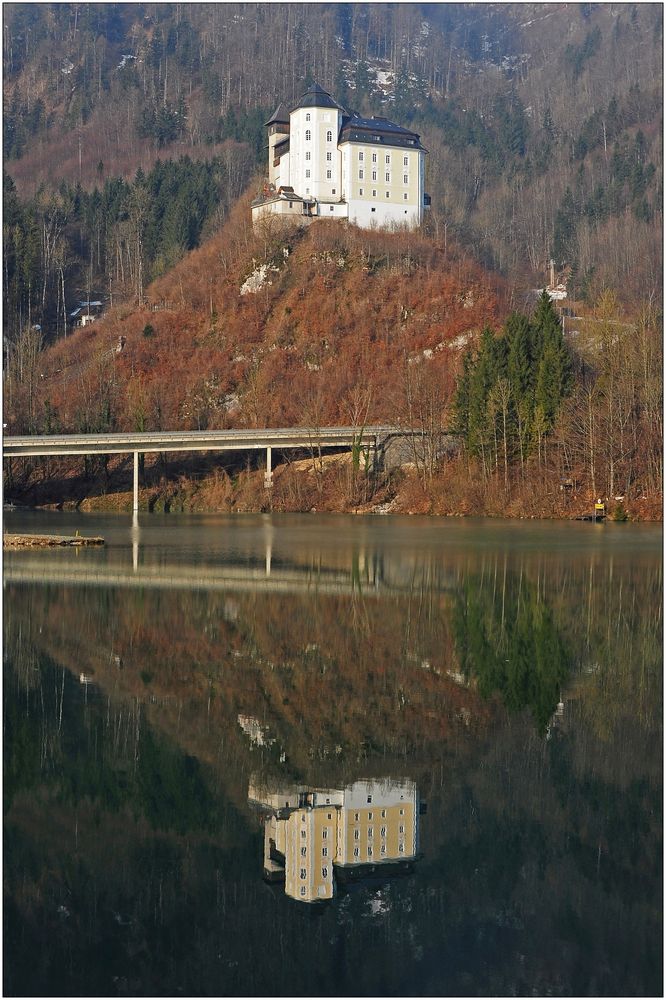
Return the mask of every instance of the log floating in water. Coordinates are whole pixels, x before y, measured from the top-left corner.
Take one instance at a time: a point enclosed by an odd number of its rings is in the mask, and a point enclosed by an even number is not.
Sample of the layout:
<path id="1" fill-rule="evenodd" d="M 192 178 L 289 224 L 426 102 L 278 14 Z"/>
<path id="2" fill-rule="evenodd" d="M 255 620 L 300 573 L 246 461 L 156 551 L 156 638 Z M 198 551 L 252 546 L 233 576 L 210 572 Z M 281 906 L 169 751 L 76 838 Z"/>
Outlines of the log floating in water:
<path id="1" fill-rule="evenodd" d="M 3 548 L 47 547 L 66 546 L 95 546 L 104 545 L 104 538 L 100 536 L 82 536 L 78 535 L 72 536 L 25 534 L 14 534 L 4 533 L 3 538 Z"/>

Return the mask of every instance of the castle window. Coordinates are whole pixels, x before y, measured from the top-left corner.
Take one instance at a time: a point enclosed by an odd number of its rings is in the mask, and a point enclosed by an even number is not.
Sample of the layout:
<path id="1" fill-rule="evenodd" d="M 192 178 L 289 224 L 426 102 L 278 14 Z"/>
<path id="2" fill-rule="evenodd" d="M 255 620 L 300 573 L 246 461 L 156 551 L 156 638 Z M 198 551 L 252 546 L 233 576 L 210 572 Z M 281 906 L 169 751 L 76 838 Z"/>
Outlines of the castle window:
<path id="1" fill-rule="evenodd" d="M 390 183 L 390 174 L 391 173 L 387 172 L 385 174 L 385 179 L 386 183 Z"/>
<path id="2" fill-rule="evenodd" d="M 385 855 L 386 853 L 386 845 L 384 844 L 382 844 L 380 848 L 380 854 Z"/>
<path id="3" fill-rule="evenodd" d="M 330 169 L 326 171 L 326 176 L 327 180 L 330 180 L 332 177 L 332 172 Z"/>
<path id="4" fill-rule="evenodd" d="M 407 174 L 404 174 L 403 177 L 403 182 L 404 184 L 408 184 L 409 183 L 409 179 Z"/>
<path id="5" fill-rule="evenodd" d="M 311 159 L 311 155 L 310 151 L 306 151 L 305 155 L 305 159 L 306 161 L 310 161 Z"/>
<path id="6" fill-rule="evenodd" d="M 399 811 L 399 813 L 402 817 L 404 814 L 404 808 L 401 807 Z"/>
<path id="7" fill-rule="evenodd" d="M 408 156 L 404 156 L 403 159 L 403 164 L 405 167 L 408 166 Z"/>
<path id="8" fill-rule="evenodd" d="M 307 871 L 305 868 L 301 868 L 300 871 L 300 878 L 301 880 L 305 880 L 307 876 Z"/>
<path id="9" fill-rule="evenodd" d="M 332 212 L 334 211 L 334 207 L 332 204 L 330 207 L 330 211 Z"/>
<path id="10" fill-rule="evenodd" d="M 332 194 L 336 194 L 336 189 L 332 189 Z"/>
<path id="11" fill-rule="evenodd" d="M 354 838 L 355 840 L 359 840 L 360 838 L 360 832 L 357 828 L 355 831 L 354 829 Z"/>
<path id="12" fill-rule="evenodd" d="M 377 191 L 375 190 L 372 191 L 372 196 L 375 197 L 377 197 Z"/>
<path id="13" fill-rule="evenodd" d="M 332 160 L 332 154 L 331 152 L 327 152 L 326 154 L 326 158 L 327 162 L 331 162 Z"/>
<path id="14" fill-rule="evenodd" d="M 304 845 L 300 850 L 301 856 L 305 857 L 307 854 L 307 849 Z"/>
<path id="15" fill-rule="evenodd" d="M 328 828 L 324 828 L 322 831 L 322 837 L 323 839 L 327 839 L 328 837 Z"/>
<path id="16" fill-rule="evenodd" d="M 359 815 L 360 815 L 357 811 L 354 815 L 355 822 L 359 820 Z"/>
<path id="17" fill-rule="evenodd" d="M 370 857 L 373 855 L 373 849 L 371 845 L 368 845 L 367 850 L 367 856 Z"/>
<path id="18" fill-rule="evenodd" d="M 359 197 L 362 197 L 363 195 L 363 188 L 359 188 Z"/>
<path id="19" fill-rule="evenodd" d="M 370 812 L 368 812 L 368 820 L 372 820 L 373 816 L 373 814 L 370 810 Z M 375 194 L 375 192 L 372 193 Z"/>
<path id="20" fill-rule="evenodd" d="M 307 830 L 303 829 L 301 831 L 301 838 L 306 838 L 307 834 Z M 304 820 L 304 817 L 303 818 Z"/>
<path id="21" fill-rule="evenodd" d="M 372 172 L 372 180 L 375 181 L 377 180 L 377 172 L 378 171 L 374 170 Z"/>
<path id="22" fill-rule="evenodd" d="M 327 867 L 323 867 L 322 870 L 322 876 L 325 880 L 328 876 L 328 869 Z"/>
<path id="23" fill-rule="evenodd" d="M 311 169 L 306 169 L 305 173 L 306 179 L 309 179 L 311 175 L 310 170 Z"/>
<path id="24" fill-rule="evenodd" d="M 387 165 L 390 164 L 390 154 L 386 154 L 385 158 L 385 162 Z"/>
<path id="25" fill-rule="evenodd" d="M 311 117 L 310 113 L 306 113 L 306 120 L 308 123 L 311 119 Z"/>
<path id="26" fill-rule="evenodd" d="M 305 133 L 305 139 L 306 141 L 310 141 L 311 139 L 311 130 L 309 129 L 307 129 Z"/>
<path id="27" fill-rule="evenodd" d="M 408 194 L 406 191 L 403 196 L 404 200 L 408 200 Z"/>
<path id="28" fill-rule="evenodd" d="M 372 827 L 368 827 L 367 832 L 369 838 L 372 838 L 374 834 L 373 828 Z"/>
<path id="29" fill-rule="evenodd" d="M 400 843 L 399 846 L 399 853 L 404 853 L 405 849 L 405 847 L 404 843 Z"/>
<path id="30" fill-rule="evenodd" d="M 359 857 L 360 855 L 360 849 L 357 847 L 355 847 L 353 851 L 354 857 Z"/>
<path id="31" fill-rule="evenodd" d="M 375 163 L 377 162 L 377 153 L 373 152 L 372 157 L 372 162 Z"/>
<path id="32" fill-rule="evenodd" d="M 390 192 L 388 191 L 386 191 L 385 195 L 387 199 L 390 198 Z"/>
<path id="33" fill-rule="evenodd" d="M 323 847 L 322 850 L 322 855 L 323 857 L 327 857 L 328 855 L 328 849 L 327 847 Z"/>
<path id="34" fill-rule="evenodd" d="M 381 814 L 382 818 L 386 818 L 386 811 L 384 808 L 381 812 Z"/>
<path id="35" fill-rule="evenodd" d="M 400 825 L 399 828 L 399 832 L 400 834 L 404 834 L 405 830 L 404 825 Z"/>
<path id="36" fill-rule="evenodd" d="M 384 826 L 383 825 L 380 829 L 380 833 L 381 837 L 385 837 L 386 835 L 386 827 Z"/>
<path id="37" fill-rule="evenodd" d="M 358 156 L 359 161 L 363 161 L 364 157 L 364 153 L 363 151 L 359 151 Z"/>
<path id="38" fill-rule="evenodd" d="M 375 207 L 372 207 L 370 211 L 374 213 L 376 211 Z"/>
<path id="39" fill-rule="evenodd" d="M 306 888 L 305 886 L 301 886 L 300 889 L 300 894 L 303 896 L 307 895 L 306 894 Z"/>
<path id="40" fill-rule="evenodd" d="M 364 172 L 363 169 L 359 169 L 359 179 L 362 180 L 363 180 L 364 176 Z"/>
<path id="41" fill-rule="evenodd" d="M 331 130 L 328 130 L 327 133 L 326 138 L 327 142 L 332 142 L 333 135 Z"/>

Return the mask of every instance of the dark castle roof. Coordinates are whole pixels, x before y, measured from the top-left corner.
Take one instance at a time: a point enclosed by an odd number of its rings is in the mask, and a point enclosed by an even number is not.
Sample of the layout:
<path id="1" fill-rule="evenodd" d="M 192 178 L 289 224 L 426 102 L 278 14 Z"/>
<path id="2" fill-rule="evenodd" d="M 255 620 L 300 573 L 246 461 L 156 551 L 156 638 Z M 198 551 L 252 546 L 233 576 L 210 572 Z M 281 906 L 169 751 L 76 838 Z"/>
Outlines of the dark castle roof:
<path id="1" fill-rule="evenodd" d="M 289 110 L 284 103 L 281 102 L 276 109 L 269 120 L 265 124 L 265 128 L 273 124 L 289 124 Z"/>
<path id="2" fill-rule="evenodd" d="M 292 109 L 292 111 L 302 108 L 310 107 L 327 108 L 325 107 L 335 108 L 344 111 L 342 107 L 334 101 L 330 94 L 324 90 L 317 84 L 313 84 Z"/>
<path id="3" fill-rule="evenodd" d="M 292 107 L 291 112 L 301 108 L 315 107 L 320 108 L 335 108 L 343 112 L 338 142 L 353 141 L 423 149 L 419 134 L 396 124 L 384 117 L 365 118 L 354 112 L 349 113 L 332 98 L 330 94 L 317 84 L 313 84 L 297 103 Z M 289 123 L 290 110 L 281 102 L 265 126 Z"/>
<path id="4" fill-rule="evenodd" d="M 355 114 L 343 117 L 338 143 L 349 141 L 360 141 L 366 143 L 375 143 L 424 149 L 420 142 L 419 134 L 396 124 L 383 117 L 365 118 Z"/>

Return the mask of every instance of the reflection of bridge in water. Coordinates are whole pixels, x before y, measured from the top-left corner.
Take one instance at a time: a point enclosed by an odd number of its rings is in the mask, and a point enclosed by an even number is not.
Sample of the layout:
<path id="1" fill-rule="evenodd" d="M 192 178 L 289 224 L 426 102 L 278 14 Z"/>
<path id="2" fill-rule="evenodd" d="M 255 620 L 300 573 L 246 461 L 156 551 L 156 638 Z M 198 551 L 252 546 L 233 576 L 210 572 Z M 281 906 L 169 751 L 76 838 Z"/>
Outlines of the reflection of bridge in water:
<path id="1" fill-rule="evenodd" d="M 327 566 L 317 563 L 300 564 L 274 559 L 270 547 L 266 547 L 264 561 L 259 561 L 256 553 L 252 565 L 216 562 L 192 564 L 140 563 L 137 543 L 134 543 L 132 564 L 85 557 L 91 555 L 63 550 L 43 556 L 33 552 L 5 553 L 3 578 L 5 583 L 182 590 L 226 590 L 275 593 L 359 594 L 367 596 L 407 593 L 423 586 L 441 592 L 455 590 L 459 576 L 454 570 L 428 561 L 409 563 L 388 561 L 374 553 L 351 552 L 348 566 Z"/>

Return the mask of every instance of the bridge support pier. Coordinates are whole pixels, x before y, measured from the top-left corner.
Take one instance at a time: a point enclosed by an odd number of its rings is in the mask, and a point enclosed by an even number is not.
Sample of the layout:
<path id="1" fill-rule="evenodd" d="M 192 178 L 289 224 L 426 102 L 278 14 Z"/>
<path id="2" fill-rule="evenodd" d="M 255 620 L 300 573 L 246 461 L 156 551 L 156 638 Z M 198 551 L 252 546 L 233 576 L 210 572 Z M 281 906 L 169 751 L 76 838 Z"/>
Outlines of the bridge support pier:
<path id="1" fill-rule="evenodd" d="M 133 472 L 133 514 L 137 514 L 139 509 L 139 497 L 138 493 L 139 475 L 139 453 L 135 451 L 133 454 L 134 459 Z"/>
<path id="2" fill-rule="evenodd" d="M 272 487 L 273 483 L 272 476 L 272 450 L 269 445 L 266 449 L 266 468 L 264 478 L 264 487 L 268 489 Z"/>

